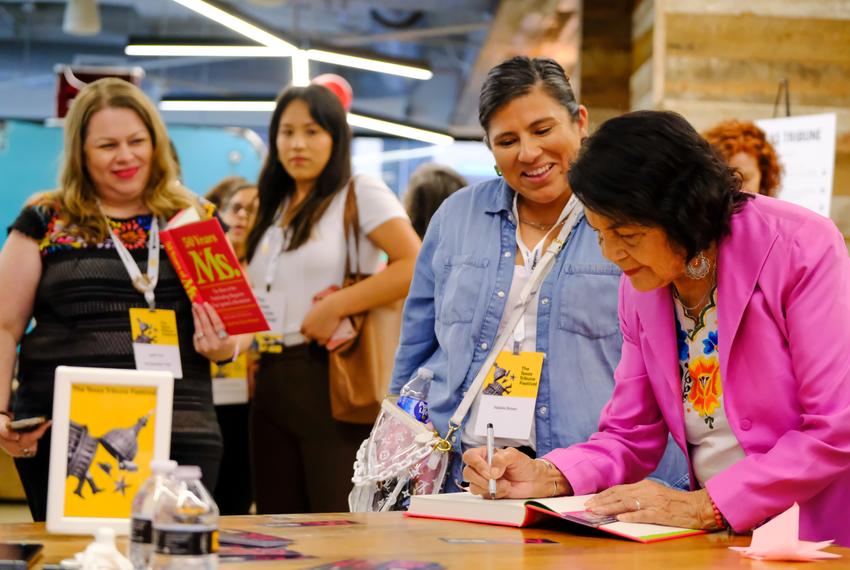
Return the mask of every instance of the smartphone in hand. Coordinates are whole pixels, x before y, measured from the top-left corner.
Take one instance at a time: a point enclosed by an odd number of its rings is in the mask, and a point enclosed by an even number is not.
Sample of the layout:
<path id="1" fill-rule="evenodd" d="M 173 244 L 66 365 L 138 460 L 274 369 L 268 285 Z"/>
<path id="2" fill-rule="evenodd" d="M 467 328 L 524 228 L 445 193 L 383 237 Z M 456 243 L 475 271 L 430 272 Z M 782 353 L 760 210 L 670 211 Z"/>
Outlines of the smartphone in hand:
<path id="1" fill-rule="evenodd" d="M 356 333 L 352 322 L 349 317 L 344 317 L 338 326 L 334 331 L 326 344 L 326 349 L 331 351 L 338 347 L 347 341 L 355 337 Z"/>
<path id="2" fill-rule="evenodd" d="M 34 430 L 47 421 L 46 416 L 36 416 L 34 417 L 14 420 L 8 424 L 9 428 L 18 432 L 29 432 Z"/>
<path id="3" fill-rule="evenodd" d="M 348 341 L 357 335 L 350 317 L 344 317 L 329 338 L 325 346 L 327 350 L 331 351 Z M 340 290 L 340 286 L 332 285 L 313 296 L 313 303 L 317 302 L 333 292 Z"/>

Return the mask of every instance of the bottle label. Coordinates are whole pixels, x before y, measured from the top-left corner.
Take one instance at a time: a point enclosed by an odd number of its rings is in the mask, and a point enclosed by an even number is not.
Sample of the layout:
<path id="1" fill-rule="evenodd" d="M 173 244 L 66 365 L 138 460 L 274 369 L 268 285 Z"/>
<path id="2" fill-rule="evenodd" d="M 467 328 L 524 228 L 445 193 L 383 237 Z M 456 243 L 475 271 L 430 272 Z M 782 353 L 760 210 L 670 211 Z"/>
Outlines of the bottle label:
<path id="1" fill-rule="evenodd" d="M 429 420 L 428 407 L 425 401 L 407 396 L 401 396 L 397 402 L 399 407 L 400 407 L 411 416 L 423 423 L 427 423 Z"/>
<path id="2" fill-rule="evenodd" d="M 151 544 L 152 540 L 152 520 L 149 518 L 134 516 L 131 520 L 131 542 L 147 544 Z"/>
<path id="3" fill-rule="evenodd" d="M 176 525 L 163 527 L 158 526 L 153 529 L 153 538 L 157 554 L 174 555 L 184 555 L 189 556 L 214 554 L 218 552 L 219 543 L 218 538 L 218 530 L 208 527 L 184 525 Z"/>

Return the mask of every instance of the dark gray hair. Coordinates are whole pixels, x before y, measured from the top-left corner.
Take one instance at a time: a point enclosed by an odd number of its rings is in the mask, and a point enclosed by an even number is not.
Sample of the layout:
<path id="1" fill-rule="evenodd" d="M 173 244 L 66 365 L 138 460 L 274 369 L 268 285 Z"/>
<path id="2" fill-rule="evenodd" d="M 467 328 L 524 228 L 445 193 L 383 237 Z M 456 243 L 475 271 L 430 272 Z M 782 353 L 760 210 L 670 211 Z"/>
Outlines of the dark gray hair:
<path id="1" fill-rule="evenodd" d="M 751 195 L 740 191 L 741 180 L 716 151 L 681 115 L 668 111 L 636 111 L 607 120 L 586 140 L 567 174 L 571 189 L 587 209 L 621 223 L 661 228 L 670 240 L 684 250 L 688 261 L 701 251 L 730 233 L 732 215 L 741 209 Z"/>
<path id="2" fill-rule="evenodd" d="M 410 177 L 404 199 L 404 204 L 414 229 L 420 237 L 423 237 L 433 215 L 445 199 L 455 191 L 468 185 L 466 179 L 450 167 L 433 163 L 426 163 L 417 167 Z"/>
<path id="3" fill-rule="evenodd" d="M 485 132 L 489 132 L 489 125 L 493 114 L 509 102 L 530 92 L 538 83 L 548 95 L 563 105 L 574 120 L 579 117 L 579 106 L 569 80 L 560 64 L 549 58 L 531 58 L 524 56 L 517 56 L 507 60 L 491 69 L 482 87 L 479 99 L 479 121 Z"/>

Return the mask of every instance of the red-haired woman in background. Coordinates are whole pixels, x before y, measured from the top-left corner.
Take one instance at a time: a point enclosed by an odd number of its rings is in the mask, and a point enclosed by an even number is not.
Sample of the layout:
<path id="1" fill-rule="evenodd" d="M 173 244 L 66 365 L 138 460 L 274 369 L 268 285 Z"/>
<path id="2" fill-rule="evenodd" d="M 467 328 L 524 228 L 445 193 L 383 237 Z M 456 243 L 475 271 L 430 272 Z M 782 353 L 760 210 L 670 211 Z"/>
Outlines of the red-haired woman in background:
<path id="1" fill-rule="evenodd" d="M 781 169 L 775 150 L 768 140 L 764 131 L 750 121 L 740 121 L 733 119 L 721 122 L 702 134 L 721 155 L 729 165 L 737 170 L 742 178 L 742 191 L 776 197 L 780 183 Z"/>

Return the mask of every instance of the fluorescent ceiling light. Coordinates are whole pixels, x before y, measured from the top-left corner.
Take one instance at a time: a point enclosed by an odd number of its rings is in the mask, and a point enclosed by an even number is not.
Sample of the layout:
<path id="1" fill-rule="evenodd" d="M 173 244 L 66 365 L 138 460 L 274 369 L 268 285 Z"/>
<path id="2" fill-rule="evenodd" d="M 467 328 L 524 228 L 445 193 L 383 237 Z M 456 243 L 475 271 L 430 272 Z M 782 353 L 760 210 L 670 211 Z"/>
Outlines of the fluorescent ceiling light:
<path id="1" fill-rule="evenodd" d="M 310 83 L 309 60 L 306 55 L 306 51 L 300 50 L 292 55 L 292 68 L 291 72 L 292 78 L 292 85 L 298 87 L 308 86 Z"/>
<path id="2" fill-rule="evenodd" d="M 271 48 L 264 46 L 214 45 L 190 45 L 168 44 L 159 45 L 149 44 L 131 44 L 125 47 L 125 54 L 132 56 L 145 56 L 166 57 L 170 56 L 185 57 L 288 57 L 295 53 L 296 49 L 282 48 Z"/>
<path id="3" fill-rule="evenodd" d="M 310 49 L 306 51 L 309 59 L 322 62 L 395 75 L 421 80 L 432 79 L 433 73 L 427 68 L 362 57 L 316 49 Z"/>
<path id="4" fill-rule="evenodd" d="M 402 137 L 426 142 L 438 145 L 450 144 L 454 141 L 453 137 L 446 134 L 374 118 L 352 113 L 348 113 L 348 123 L 352 126 Z"/>
<path id="5" fill-rule="evenodd" d="M 230 29 L 250 39 L 269 47 L 296 50 L 295 46 L 247 21 L 232 14 L 204 0 L 173 0 L 173 1 Z"/>
<path id="6" fill-rule="evenodd" d="M 125 47 L 125 54 L 131 56 L 141 56 L 164 57 L 172 56 L 181 57 L 294 57 L 296 53 L 304 53 L 308 59 L 343 66 L 389 74 L 420 80 L 427 80 L 433 78 L 433 73 L 425 67 L 388 61 L 384 60 L 314 49 L 300 51 L 293 48 L 275 48 L 263 46 L 225 45 L 146 44 L 131 44 Z"/>
<path id="7" fill-rule="evenodd" d="M 437 145 L 450 144 L 454 142 L 454 138 L 446 134 L 380 119 L 365 116 L 352 113 L 348 113 L 348 122 L 351 126 L 409 139 L 417 140 Z M 275 101 L 201 100 L 168 100 L 159 102 L 159 107 L 161 111 L 234 112 L 273 112 L 275 105 Z"/>
<path id="8" fill-rule="evenodd" d="M 199 111 L 228 112 L 273 112 L 276 104 L 275 101 L 246 101 L 231 100 L 227 101 L 205 100 L 166 100 L 159 103 L 160 110 L 165 111 Z"/>

